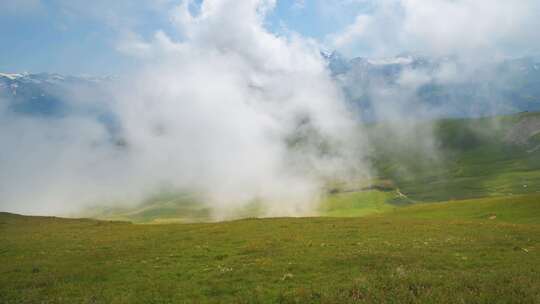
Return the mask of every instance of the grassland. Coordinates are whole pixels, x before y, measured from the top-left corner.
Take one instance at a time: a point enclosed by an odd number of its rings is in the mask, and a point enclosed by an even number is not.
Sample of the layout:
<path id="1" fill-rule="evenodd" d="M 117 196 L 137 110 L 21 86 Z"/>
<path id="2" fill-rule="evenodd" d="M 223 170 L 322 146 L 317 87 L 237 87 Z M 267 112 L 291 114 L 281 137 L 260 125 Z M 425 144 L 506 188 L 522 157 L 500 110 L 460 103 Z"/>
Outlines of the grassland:
<path id="1" fill-rule="evenodd" d="M 193 194 L 163 193 L 136 207 L 89 210 L 89 216 L 106 220 L 29 217 L 0 213 L 0 303 L 540 303 L 540 139 L 540 133 L 516 139 L 510 136 L 524 121 L 540 119 L 539 113 L 524 113 L 517 115 L 469 120 L 446 120 L 416 125 L 411 133 L 395 135 L 395 131 L 383 125 L 368 126 L 369 139 L 375 149 L 371 161 L 378 174 L 371 183 L 342 188 L 334 185 L 318 207 L 319 218 L 248 219 L 211 224 L 211 211 Z M 255 202 L 242 210 L 238 210 L 238 217 L 256 217 L 260 210 Z"/>
<path id="2" fill-rule="evenodd" d="M 319 212 L 322 215 L 330 217 L 356 217 L 365 216 L 371 214 L 375 214 L 392 210 L 397 207 L 390 204 L 389 202 L 396 197 L 395 191 L 389 192 L 373 190 L 367 191 L 336 193 L 327 197 L 321 204 Z"/>
<path id="3" fill-rule="evenodd" d="M 250 219 L 220 223 L 141 225 L 119 222 L 32 217 L 0 214 L 0 303 L 540 303 L 540 194 L 470 201 L 412 205 L 360 218 L 318 218 Z"/>

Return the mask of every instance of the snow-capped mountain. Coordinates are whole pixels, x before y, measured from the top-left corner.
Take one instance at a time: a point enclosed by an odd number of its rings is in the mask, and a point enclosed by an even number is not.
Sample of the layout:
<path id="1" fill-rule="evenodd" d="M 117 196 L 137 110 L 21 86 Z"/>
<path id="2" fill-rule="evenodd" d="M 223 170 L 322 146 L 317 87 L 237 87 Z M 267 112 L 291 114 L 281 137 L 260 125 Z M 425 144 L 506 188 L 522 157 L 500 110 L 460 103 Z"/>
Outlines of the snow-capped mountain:
<path id="1" fill-rule="evenodd" d="M 385 115 L 390 112 L 414 115 L 423 114 L 440 117 L 465 117 L 514 112 L 540 110 L 540 61 L 530 58 L 522 58 L 487 64 L 475 64 L 461 61 L 454 57 L 431 57 L 408 53 L 388 58 L 358 58 L 348 59 L 335 52 L 333 53 L 321 53 L 334 77 L 341 87 L 351 104 L 357 106 L 361 115 L 370 120 L 386 119 Z M 107 109 L 107 87 L 117 80 L 112 77 L 67 76 L 58 74 L 40 73 L 36 74 L 20 73 L 0 73 L 0 107 L 22 115 L 38 115 L 50 117 L 63 117 L 67 115 L 92 115 L 104 121 L 111 121 Z"/>
<path id="2" fill-rule="evenodd" d="M 62 116 L 69 113 L 93 111 L 96 106 L 98 99 L 102 98 L 99 93 L 105 84 L 113 80 L 111 77 L 67 76 L 46 73 L 32 74 L 27 73 L 17 74 L 0 73 L 0 99 L 3 99 L 7 105 L 8 110 L 22 114 L 53 116 Z"/>

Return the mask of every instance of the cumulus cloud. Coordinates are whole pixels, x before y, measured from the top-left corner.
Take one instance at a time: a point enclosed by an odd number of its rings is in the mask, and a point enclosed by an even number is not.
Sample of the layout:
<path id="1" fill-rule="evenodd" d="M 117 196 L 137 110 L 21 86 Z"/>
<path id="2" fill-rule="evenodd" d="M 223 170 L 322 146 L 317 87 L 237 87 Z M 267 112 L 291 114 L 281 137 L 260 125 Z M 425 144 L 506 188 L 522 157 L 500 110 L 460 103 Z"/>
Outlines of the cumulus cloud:
<path id="1" fill-rule="evenodd" d="M 269 0 L 205 0 L 196 12 L 190 9 L 188 0 L 174 9 L 176 28 L 182 38 L 177 41 L 161 30 L 147 40 L 133 32 L 119 43 L 117 49 L 139 58 L 142 68 L 122 80 L 110 90 L 106 106 L 119 126 L 113 138 L 101 124 L 82 118 L 61 118 L 53 122 L 18 118 L 3 120 L 2 141 L 7 150 L 1 162 L 8 170 L 2 170 L 0 194 L 5 209 L 18 212 L 55 214 L 78 210 L 82 207 L 98 203 L 137 202 L 164 187 L 178 191 L 192 191 L 200 193 L 217 218 L 227 218 L 239 208 L 254 201 L 262 202 L 265 215 L 279 216 L 313 214 L 326 181 L 367 175 L 369 171 L 362 161 L 363 139 L 339 89 L 331 79 L 317 47 L 300 36 L 278 37 L 264 28 L 264 19 L 275 3 Z M 15 136 L 23 131 L 26 136 Z"/>
<path id="2" fill-rule="evenodd" d="M 459 0 L 455 1 L 443 0 L 428 1 L 414 0 L 385 0 L 378 2 L 373 11 L 359 14 L 354 22 L 343 31 L 330 36 L 329 39 L 333 45 L 347 53 L 359 52 L 367 56 L 388 56 L 404 50 L 428 52 L 435 55 L 454 54 L 474 55 L 479 57 L 488 53 L 492 56 L 522 55 L 515 52 L 538 52 L 540 46 L 538 42 L 539 35 L 535 28 L 540 27 L 539 15 L 540 3 L 534 0 L 527 0 L 515 2 L 480 0 Z"/>
<path id="3" fill-rule="evenodd" d="M 370 81 L 369 86 L 362 86 L 358 75 L 347 75 L 346 86 L 353 88 L 353 96 L 371 96 L 374 114 L 377 118 L 398 117 L 431 117 L 449 115 L 482 115 L 499 112 L 508 102 L 501 92 L 505 91 L 505 80 L 518 75 L 508 71 L 504 77 L 496 72 L 498 64 L 507 59 L 538 54 L 540 50 L 540 35 L 536 29 L 540 27 L 540 2 L 532 0 L 514 2 L 479 0 L 383 0 L 374 2 L 370 9 L 357 15 L 354 21 L 342 30 L 327 37 L 328 43 L 341 52 L 352 57 L 366 57 L 378 65 L 379 72 L 389 76 L 390 81 Z M 441 89 L 445 90 L 445 99 L 420 100 L 419 94 Z M 399 53 L 403 60 L 420 60 L 410 65 L 405 64 L 400 69 L 388 63 L 396 63 L 395 58 Z M 464 110 L 467 102 L 471 103 L 470 109 Z M 388 67 L 385 72 L 384 63 Z"/>

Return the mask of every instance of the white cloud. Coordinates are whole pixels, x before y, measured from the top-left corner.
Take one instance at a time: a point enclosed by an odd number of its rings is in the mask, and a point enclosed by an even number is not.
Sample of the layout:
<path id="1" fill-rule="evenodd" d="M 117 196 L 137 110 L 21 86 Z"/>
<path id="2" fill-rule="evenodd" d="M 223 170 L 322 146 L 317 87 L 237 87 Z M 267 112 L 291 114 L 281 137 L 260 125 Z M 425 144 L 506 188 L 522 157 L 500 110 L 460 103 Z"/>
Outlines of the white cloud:
<path id="1" fill-rule="evenodd" d="M 254 200 L 262 201 L 268 215 L 308 215 L 313 213 L 325 179 L 368 173 L 362 162 L 362 137 L 347 109 L 340 91 L 332 81 L 316 46 L 299 36 L 279 37 L 267 31 L 263 25 L 264 16 L 276 2 L 265 0 L 205 0 L 197 14 L 193 15 L 187 5 L 176 7 L 174 12 L 182 17 L 174 20 L 183 37 L 179 42 L 160 31 L 147 41 L 135 32 L 129 32 L 116 48 L 137 57 L 143 68 L 126 78 L 111 94 L 111 110 L 119 122 L 127 148 L 122 150 L 108 142 L 108 134 L 99 126 L 83 119 L 59 120 L 51 124 L 39 121 L 10 120 L 2 130 L 14 135 L 23 129 L 29 135 L 22 141 L 15 136 L 1 137 L 3 146 L 12 147 L 1 161 L 3 168 L 9 165 L 8 173 L 0 176 L 0 198 L 9 203 L 1 209 L 22 212 L 57 214 L 97 202 L 138 201 L 164 185 L 180 190 L 195 190 L 204 194 L 216 217 L 223 218 Z"/>
<path id="2" fill-rule="evenodd" d="M 275 4 L 271 1 L 246 1 L 212 0 L 203 2 L 199 15 L 192 16 L 187 5 L 177 7 L 175 11 L 183 17 L 176 20 L 180 30 L 185 34 L 185 40 L 175 43 L 163 33 L 148 43 L 158 57 L 138 79 L 136 89 L 126 96 L 120 96 L 119 100 L 127 102 L 118 112 L 123 117 L 128 131 L 128 141 L 138 144 L 146 163 L 161 172 L 177 186 L 188 184 L 191 188 L 203 189 L 216 209 L 222 213 L 257 198 L 267 203 L 268 213 L 272 215 L 292 215 L 312 213 L 321 186 L 319 177 L 343 175 L 349 169 L 361 169 L 361 173 L 366 174 L 367 168 L 355 168 L 352 162 L 346 162 L 361 154 L 353 144 L 362 140 L 352 140 L 355 124 L 349 115 L 340 92 L 331 80 L 320 57 L 318 48 L 298 36 L 288 39 L 271 34 L 263 26 L 264 14 Z M 336 147 L 335 154 L 319 155 L 318 142 L 309 143 L 300 150 L 290 150 L 285 139 L 309 126 L 323 139 Z M 152 130 L 159 123 L 168 135 L 164 138 L 156 137 Z M 163 151 L 163 155 L 155 154 L 154 150 Z"/>
<path id="3" fill-rule="evenodd" d="M 536 29 L 540 27 L 540 4 L 537 0 L 509 1 L 467 0 L 435 0 L 431 1 L 413 0 L 386 0 L 377 2 L 375 11 L 358 15 L 354 23 L 344 30 L 328 37 L 332 44 L 348 53 L 358 52 L 368 56 L 384 56 L 405 50 L 421 51 L 438 55 L 452 53 L 474 55 L 478 56 L 487 52 L 494 53 L 489 55 L 504 55 L 533 50 L 539 51 L 540 43 L 540 35 Z"/>

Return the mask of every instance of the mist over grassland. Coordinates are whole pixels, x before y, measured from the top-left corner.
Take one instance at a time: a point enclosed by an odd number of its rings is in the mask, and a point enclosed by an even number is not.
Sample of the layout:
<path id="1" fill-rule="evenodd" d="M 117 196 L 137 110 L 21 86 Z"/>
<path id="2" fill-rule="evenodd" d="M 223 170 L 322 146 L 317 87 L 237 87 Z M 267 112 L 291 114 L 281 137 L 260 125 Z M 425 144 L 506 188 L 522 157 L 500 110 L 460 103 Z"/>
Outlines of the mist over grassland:
<path id="1" fill-rule="evenodd" d="M 316 45 L 300 37 L 278 37 L 263 28 L 263 19 L 268 9 L 266 1 L 210 1 L 202 3 L 200 14 L 177 22 L 184 35 L 183 41 L 174 41 L 163 32 L 157 32 L 150 41 L 122 41 L 122 50 L 140 58 L 144 65 L 132 75 L 124 77 L 105 90 L 105 105 L 116 127 L 112 135 L 103 123 L 87 116 L 65 116 L 51 120 L 40 117 L 10 117 L 10 108 L 3 111 L 2 139 L 9 150 L 5 156 L 1 191 L 6 210 L 36 214 L 66 214 L 94 204 L 136 204 L 150 195 L 168 191 L 197 193 L 218 218 L 253 201 L 265 203 L 266 214 L 277 216 L 311 214 L 325 180 L 349 176 L 367 176 L 369 171 L 365 164 L 356 160 L 362 157 L 362 134 L 356 134 L 356 123 L 347 109 L 341 92 L 331 79 Z M 186 6 L 177 9 L 190 15 Z M 225 36 L 216 33 L 232 33 Z M 86 99 L 82 91 L 80 99 Z"/>
<path id="2" fill-rule="evenodd" d="M 259 216 L 303 216 L 320 214 L 319 206 L 335 185 L 349 189 L 368 187 L 380 179 L 388 179 L 413 200 L 441 199 L 448 196 L 420 194 L 413 186 L 431 176 L 433 180 L 455 176 L 454 147 L 434 118 L 443 116 L 461 100 L 460 92 L 472 79 L 485 86 L 469 91 L 469 98 L 483 97 L 466 114 L 472 116 L 500 113 L 500 94 L 514 74 L 512 69 L 500 80 L 491 68 L 511 57 L 528 55 L 535 50 L 535 32 L 529 29 L 539 20 L 530 14 L 538 5 L 533 1 L 525 1 L 514 7 L 512 16 L 507 15 L 508 4 L 435 1 L 421 9 L 418 1 L 383 1 L 370 16 L 360 15 L 347 31 L 328 36 L 325 45 L 294 32 L 278 34 L 269 30 L 265 23 L 276 2 L 263 0 L 237 1 L 212 0 L 203 2 L 194 11 L 191 1 L 183 1 L 168 12 L 174 32 L 159 30 L 151 35 L 141 35 L 132 29 L 122 32 L 114 48 L 139 63 L 128 73 L 98 86 L 78 86 L 54 93 L 66 96 L 73 108 L 52 118 L 45 115 L 28 115 L 29 108 L 12 106 L 10 99 L 0 98 L 0 131 L 2 146 L 0 180 L 0 197 L 3 210 L 28 214 L 70 215 L 95 206 L 107 209 L 135 207 L 155 197 L 167 197 L 172 194 L 186 195 L 200 203 L 213 219 L 232 218 L 255 208 Z M 367 77 L 360 68 L 345 75 L 333 72 L 320 50 L 330 47 L 349 55 L 359 40 L 370 46 L 371 59 L 354 63 L 376 66 Z M 399 66 L 389 61 L 389 55 L 404 49 L 421 49 L 430 58 L 456 58 L 418 67 L 413 63 Z M 499 134 L 496 118 L 492 124 L 470 125 L 465 129 L 469 146 L 492 141 L 493 134 Z M 417 95 L 427 87 L 432 88 L 433 103 L 423 103 Z M 379 24 L 386 19 L 395 21 L 392 33 L 390 37 Z M 437 19 L 439 8 L 462 20 L 459 24 L 450 18 Z M 452 97 L 437 99 L 443 87 L 458 93 Z M 474 28 L 474 35 L 458 36 L 464 25 Z M 427 32 L 419 24 L 441 22 Z M 438 31 L 447 28 L 442 44 Z M 364 121 L 362 110 L 370 114 L 370 121 Z M 516 17 L 517 23 L 498 22 Z M 9 95 L 14 87 L 1 87 Z M 482 26 L 472 27 L 480 20 Z"/>
<path id="3" fill-rule="evenodd" d="M 0 261 L 0 303 L 526 303 L 540 303 L 540 21 L 540 1 L 446 0 L 140 0 L 0 0 Z M 70 74 L 98 72 L 94 76 Z"/>

